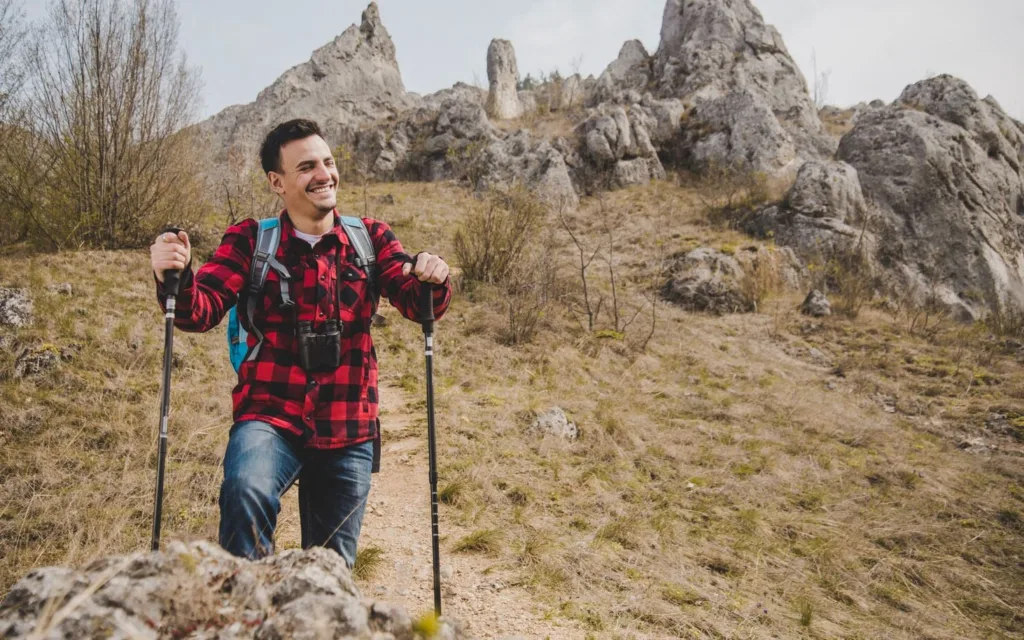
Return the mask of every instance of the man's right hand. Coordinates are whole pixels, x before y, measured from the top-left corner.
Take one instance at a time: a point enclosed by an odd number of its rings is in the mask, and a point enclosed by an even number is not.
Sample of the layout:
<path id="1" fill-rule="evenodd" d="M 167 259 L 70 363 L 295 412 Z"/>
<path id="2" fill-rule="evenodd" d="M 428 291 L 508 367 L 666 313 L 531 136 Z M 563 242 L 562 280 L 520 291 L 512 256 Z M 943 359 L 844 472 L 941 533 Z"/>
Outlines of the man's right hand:
<path id="1" fill-rule="evenodd" d="M 176 235 L 170 232 L 166 232 L 159 235 L 151 246 L 151 262 L 152 268 L 161 285 L 164 281 L 164 275 L 167 270 L 183 271 L 190 263 L 191 257 L 191 249 L 188 237 L 186 232 L 181 231 Z"/>

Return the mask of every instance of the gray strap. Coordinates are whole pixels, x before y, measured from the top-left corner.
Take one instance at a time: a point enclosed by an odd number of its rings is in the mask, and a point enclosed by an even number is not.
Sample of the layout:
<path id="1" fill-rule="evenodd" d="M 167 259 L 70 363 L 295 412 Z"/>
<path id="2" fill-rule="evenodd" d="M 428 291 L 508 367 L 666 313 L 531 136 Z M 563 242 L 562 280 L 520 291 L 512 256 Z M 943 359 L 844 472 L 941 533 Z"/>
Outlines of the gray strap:
<path id="1" fill-rule="evenodd" d="M 376 285 L 376 254 L 368 231 L 361 218 L 351 216 L 343 216 L 342 221 L 343 229 L 357 253 L 356 265 L 366 273 L 373 306 L 373 312 L 376 313 L 380 295 Z"/>
<path id="2" fill-rule="evenodd" d="M 256 343 L 248 355 L 245 361 L 252 361 L 256 359 L 261 349 L 264 339 L 264 334 L 255 326 L 254 319 L 258 298 L 266 281 L 271 266 L 282 276 L 282 296 L 290 306 L 291 300 L 288 291 L 287 279 L 290 275 L 287 270 L 276 260 L 276 252 L 279 245 L 281 232 L 281 226 L 279 223 L 268 228 L 261 225 L 258 229 L 255 249 L 250 271 L 249 292 L 246 308 L 250 331 L 257 339 Z"/>

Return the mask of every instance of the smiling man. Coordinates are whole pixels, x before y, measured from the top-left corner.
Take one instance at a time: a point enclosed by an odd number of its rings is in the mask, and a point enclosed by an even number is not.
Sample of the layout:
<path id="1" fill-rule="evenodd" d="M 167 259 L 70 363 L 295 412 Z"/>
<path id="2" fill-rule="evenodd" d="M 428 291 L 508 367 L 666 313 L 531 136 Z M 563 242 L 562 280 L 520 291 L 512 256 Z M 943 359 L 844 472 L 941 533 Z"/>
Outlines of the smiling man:
<path id="1" fill-rule="evenodd" d="M 302 545 L 334 548 L 352 567 L 370 483 L 375 441 L 379 443 L 377 360 L 370 332 L 375 300 L 374 285 L 406 319 L 418 320 L 421 287 L 432 286 L 435 317 L 442 317 L 452 296 L 446 263 L 429 252 L 410 257 L 386 223 L 363 217 L 376 257 L 375 278 L 369 279 L 335 209 L 339 176 L 332 153 L 315 121 L 297 119 L 280 124 L 267 135 L 259 152 L 271 189 L 281 197 L 285 208 L 279 215 L 281 233 L 279 247 L 269 261 L 266 284 L 257 295 L 247 288 L 260 224 L 252 218 L 228 229 L 212 260 L 193 274 L 188 234 L 162 233 L 151 246 L 151 263 L 158 282 L 158 299 L 164 300 L 162 285 L 166 270 L 182 270 L 174 326 L 186 331 L 203 332 L 215 327 L 231 307 L 254 308 L 251 324 L 245 314 L 238 314 L 249 335 L 249 352 L 239 369 L 238 383 L 233 390 L 234 420 L 224 458 L 224 478 L 220 494 L 220 544 L 232 554 L 254 559 L 272 553 L 281 495 L 298 479 Z M 249 296 L 259 296 L 251 306 Z"/>

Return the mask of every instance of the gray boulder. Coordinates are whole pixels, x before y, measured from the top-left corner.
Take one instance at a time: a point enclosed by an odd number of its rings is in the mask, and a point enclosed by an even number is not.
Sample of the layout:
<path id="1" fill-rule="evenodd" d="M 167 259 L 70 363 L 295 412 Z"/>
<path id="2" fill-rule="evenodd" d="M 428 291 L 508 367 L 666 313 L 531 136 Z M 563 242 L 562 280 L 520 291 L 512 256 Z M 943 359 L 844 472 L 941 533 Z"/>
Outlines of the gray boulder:
<path id="1" fill-rule="evenodd" d="M 17 328 L 25 327 L 32 323 L 34 306 L 31 298 L 27 289 L 17 288 L 9 288 L 0 286 L 0 326 L 11 326 Z"/>
<path id="2" fill-rule="evenodd" d="M 825 294 L 819 290 L 811 290 L 808 294 L 801 306 L 801 313 L 814 317 L 824 317 L 832 315 L 831 305 Z"/>
<path id="3" fill-rule="evenodd" d="M 414 638 L 409 615 L 395 606 L 364 601 L 340 555 L 323 548 L 285 552 L 254 563 L 233 557 L 216 545 L 201 541 L 188 544 L 171 542 L 164 551 L 98 559 L 81 570 L 53 567 L 36 569 L 14 585 L 0 606 L 0 637 L 24 637 L 34 632 L 45 614 L 76 600 L 63 617 L 49 615 L 37 637 L 49 639 L 102 637 L 119 639 L 175 637 L 284 639 L 289 638 L 381 637 Z M 443 634 L 453 638 L 464 637 L 456 624 L 444 623 Z"/>
<path id="4" fill-rule="evenodd" d="M 807 278 L 807 272 L 793 251 L 787 248 L 747 247 L 730 254 L 705 246 L 674 257 L 670 264 L 670 276 L 662 290 L 662 296 L 686 310 L 708 312 L 716 314 L 756 312 L 760 298 L 776 289 L 802 287 Z"/>
<path id="5" fill-rule="evenodd" d="M 745 231 L 762 238 L 772 237 L 778 244 L 794 249 L 803 259 L 821 264 L 840 253 L 847 252 L 857 245 L 873 249 L 876 239 L 873 231 L 866 228 L 869 208 L 864 198 L 856 169 L 841 161 L 811 160 L 802 166 L 794 183 L 781 204 L 769 206 L 753 215 L 745 224 Z"/>
<path id="6" fill-rule="evenodd" d="M 673 274 L 662 291 L 663 297 L 689 311 L 703 311 L 719 314 L 751 312 L 755 310 L 755 304 L 743 290 L 744 271 L 735 258 L 720 251 L 706 247 L 693 250 L 678 259 L 672 269 Z"/>
<path id="7" fill-rule="evenodd" d="M 554 407 L 536 416 L 531 425 L 531 430 L 544 435 L 550 435 L 572 441 L 578 439 L 579 435 L 579 430 L 575 423 L 569 422 L 563 410 L 558 407 Z"/>
<path id="8" fill-rule="evenodd" d="M 505 40 L 495 39 L 490 42 L 487 54 L 487 70 L 489 85 L 489 91 L 486 108 L 488 115 L 493 118 L 501 120 L 518 118 L 524 112 L 517 93 L 517 86 L 519 79 L 519 74 L 514 49 L 511 42 Z"/>
<path id="9" fill-rule="evenodd" d="M 660 45 L 653 62 L 653 82 L 659 97 L 678 98 L 689 108 L 682 145 L 694 149 L 685 160 L 692 168 L 699 169 L 712 165 L 740 166 L 753 170 L 776 172 L 791 168 L 800 160 L 831 154 L 835 145 L 824 132 L 808 92 L 805 79 L 786 49 L 781 36 L 774 27 L 765 24 L 761 15 L 749 0 L 668 0 L 664 9 Z"/>

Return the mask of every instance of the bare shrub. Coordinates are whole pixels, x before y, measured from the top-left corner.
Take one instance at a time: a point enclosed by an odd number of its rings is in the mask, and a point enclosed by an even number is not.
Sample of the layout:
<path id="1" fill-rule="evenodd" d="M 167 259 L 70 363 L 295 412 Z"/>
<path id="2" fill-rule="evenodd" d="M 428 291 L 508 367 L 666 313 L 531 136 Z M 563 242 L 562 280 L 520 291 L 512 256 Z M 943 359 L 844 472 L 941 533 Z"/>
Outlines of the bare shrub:
<path id="1" fill-rule="evenodd" d="M 766 173 L 748 170 L 742 167 L 713 164 L 706 169 L 697 180 L 695 185 L 698 195 L 703 203 L 708 221 L 717 228 L 742 229 L 753 213 L 762 206 L 772 202 L 781 200 L 788 185 L 773 182 Z"/>
<path id="2" fill-rule="evenodd" d="M 503 336 L 506 342 L 513 345 L 531 342 L 536 335 L 538 329 L 562 294 L 563 287 L 556 268 L 549 262 L 554 250 L 550 239 L 546 242 L 531 245 L 520 260 L 514 266 L 505 281 L 503 289 L 508 323 Z"/>
<path id="3" fill-rule="evenodd" d="M 523 186 L 516 186 L 509 190 L 492 192 L 482 206 L 471 209 L 461 223 L 454 237 L 454 250 L 465 281 L 493 284 L 503 284 L 515 269 L 527 246 L 540 230 L 546 216 L 546 210 L 543 204 Z"/>
<path id="4" fill-rule="evenodd" d="M 741 295 L 753 305 L 755 311 L 761 309 L 762 304 L 769 296 L 778 292 L 782 287 L 782 279 L 777 262 L 771 253 L 762 252 L 754 256 L 750 263 L 744 266 L 744 275 L 739 284 Z"/>
<path id="5" fill-rule="evenodd" d="M 23 171 L 33 176 L 33 187 L 42 199 L 24 204 L 24 212 L 41 238 L 53 248 L 87 246 L 108 248 L 144 245 L 168 221 L 192 228 L 203 213 L 200 185 L 195 172 L 197 143 L 195 131 L 185 128 L 196 115 L 200 89 L 198 70 L 190 66 L 178 46 L 178 18 L 171 0 L 57 0 L 42 26 L 34 33 L 28 53 L 31 114 L 28 136 L 41 150 L 27 158 L 33 165 Z M 39 202 L 46 202 L 46 212 L 39 211 Z"/>

